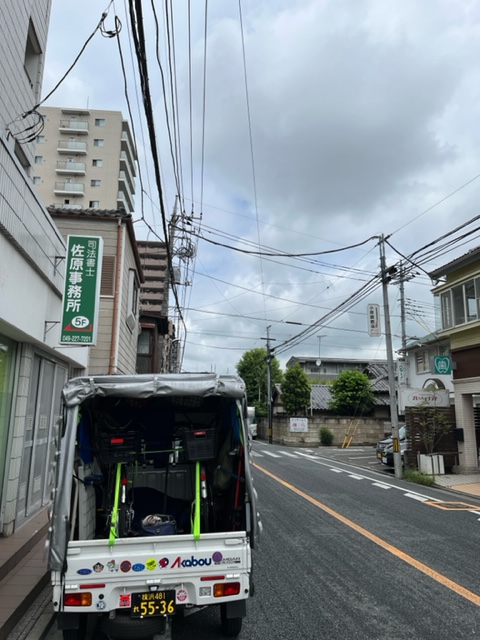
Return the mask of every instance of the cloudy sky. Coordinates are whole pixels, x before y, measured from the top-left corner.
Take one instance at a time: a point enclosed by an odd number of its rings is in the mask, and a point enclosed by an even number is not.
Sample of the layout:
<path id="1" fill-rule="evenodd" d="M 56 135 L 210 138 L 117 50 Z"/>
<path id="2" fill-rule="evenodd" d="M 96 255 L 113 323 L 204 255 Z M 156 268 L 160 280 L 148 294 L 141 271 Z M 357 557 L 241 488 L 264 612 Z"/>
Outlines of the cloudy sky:
<path id="1" fill-rule="evenodd" d="M 474 1 L 442 0 L 210 0 L 205 26 L 205 2 L 194 0 L 189 20 L 187 0 L 168 0 L 168 20 L 174 26 L 167 37 L 165 2 L 156 2 L 156 17 L 149 2 L 143 1 L 145 37 L 165 210 L 171 217 L 179 190 L 184 230 L 177 234 L 175 263 L 182 269 L 178 297 L 187 330 L 183 366 L 184 370 L 231 372 L 245 350 L 264 345 L 267 332 L 283 366 L 291 356 L 385 358 L 385 338 L 367 336 L 367 303 L 383 303 L 378 275 L 380 259 L 378 236 L 387 235 L 386 261 L 389 266 L 464 224 L 449 240 L 473 232 L 436 253 L 429 262 L 416 254 L 419 265 L 405 285 L 407 337 L 420 337 L 435 329 L 432 283 L 426 274 L 480 243 L 471 220 L 480 213 L 480 5 Z M 125 1 L 53 0 L 43 91 L 45 97 L 66 72 L 108 7 L 106 30 L 122 25 L 119 40 L 126 72 L 127 96 L 117 40 L 96 33 L 73 69 L 45 104 L 122 111 L 127 118 L 132 111 L 144 193 L 143 208 L 137 184 L 135 220 L 138 238 L 163 238 L 163 228 L 132 40 L 132 29 Z M 394 282 L 389 289 L 394 352 L 401 346 L 399 287 Z M 177 163 L 172 162 L 164 104 L 171 105 L 171 69 L 174 75 L 175 119 L 169 106 L 170 131 L 177 131 Z M 195 258 L 182 260 L 194 247 Z M 341 313 L 330 313 L 343 304 Z"/>

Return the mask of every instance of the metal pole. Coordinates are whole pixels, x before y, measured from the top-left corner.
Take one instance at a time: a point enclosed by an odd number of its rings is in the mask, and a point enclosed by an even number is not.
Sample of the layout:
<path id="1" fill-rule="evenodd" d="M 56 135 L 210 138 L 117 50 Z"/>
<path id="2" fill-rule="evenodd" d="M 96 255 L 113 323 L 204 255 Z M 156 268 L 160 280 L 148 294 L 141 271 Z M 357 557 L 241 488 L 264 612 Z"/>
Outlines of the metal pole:
<path id="1" fill-rule="evenodd" d="M 388 281 L 385 258 L 384 235 L 382 234 L 379 241 L 380 253 L 380 261 L 383 297 L 387 362 L 389 387 L 390 391 L 390 407 L 392 431 L 394 466 L 396 478 L 403 478 L 402 468 L 401 455 L 399 447 L 399 438 L 398 415 L 396 392 L 396 385 L 393 355 L 388 294 Z"/>
<path id="2" fill-rule="evenodd" d="M 271 378 L 271 360 L 272 358 L 270 346 L 270 333 L 269 333 L 271 326 L 267 326 L 267 339 L 266 343 L 267 353 L 267 408 L 268 430 L 268 442 L 271 444 L 273 441 L 272 418 L 272 394 L 271 385 L 272 387 Z"/>

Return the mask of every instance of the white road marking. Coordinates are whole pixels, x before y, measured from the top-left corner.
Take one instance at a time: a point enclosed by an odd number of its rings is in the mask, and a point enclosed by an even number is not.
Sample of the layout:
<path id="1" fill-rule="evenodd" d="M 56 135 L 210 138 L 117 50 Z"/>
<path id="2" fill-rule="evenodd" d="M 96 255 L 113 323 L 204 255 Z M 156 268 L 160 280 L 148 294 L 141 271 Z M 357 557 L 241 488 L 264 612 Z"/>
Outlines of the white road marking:
<path id="1" fill-rule="evenodd" d="M 281 458 L 281 456 L 272 452 L 268 451 L 263 451 L 262 453 L 266 455 L 270 456 L 274 458 Z"/>
<path id="2" fill-rule="evenodd" d="M 408 497 L 421 502 L 424 502 L 430 499 L 426 497 L 416 494 L 408 493 L 404 493 L 404 497 Z"/>
<path id="3" fill-rule="evenodd" d="M 356 475 L 352 474 L 348 474 L 350 478 L 358 480 L 362 480 L 365 479 L 361 476 Z"/>
<path id="4" fill-rule="evenodd" d="M 281 454 L 287 456 L 297 459 L 295 458 L 299 457 L 293 453 L 286 451 L 280 451 Z"/>
<path id="5" fill-rule="evenodd" d="M 332 471 L 336 473 L 342 473 L 345 471 L 343 470 L 334 468 L 330 468 L 330 471 Z"/>
<path id="6" fill-rule="evenodd" d="M 392 487 L 388 485 L 382 483 L 374 482 L 373 481 L 372 485 L 384 489 L 391 489 Z"/>

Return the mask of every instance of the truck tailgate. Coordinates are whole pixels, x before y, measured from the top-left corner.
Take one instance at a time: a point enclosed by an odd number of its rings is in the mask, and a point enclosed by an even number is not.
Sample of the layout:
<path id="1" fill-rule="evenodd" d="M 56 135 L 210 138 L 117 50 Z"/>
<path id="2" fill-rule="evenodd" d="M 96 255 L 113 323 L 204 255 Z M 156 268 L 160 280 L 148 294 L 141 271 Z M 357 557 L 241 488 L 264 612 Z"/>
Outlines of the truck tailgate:
<path id="1" fill-rule="evenodd" d="M 118 539 L 113 546 L 109 546 L 108 540 L 73 541 L 68 543 L 67 568 L 62 577 L 61 572 L 52 572 L 52 581 L 54 589 L 54 606 L 56 611 L 81 612 L 98 612 L 132 607 L 131 593 L 175 591 L 175 604 L 203 606 L 247 598 L 250 590 L 251 550 L 246 532 L 205 533 L 196 541 L 193 535 L 177 535 Z M 91 594 L 91 597 L 80 598 L 80 594 Z"/>

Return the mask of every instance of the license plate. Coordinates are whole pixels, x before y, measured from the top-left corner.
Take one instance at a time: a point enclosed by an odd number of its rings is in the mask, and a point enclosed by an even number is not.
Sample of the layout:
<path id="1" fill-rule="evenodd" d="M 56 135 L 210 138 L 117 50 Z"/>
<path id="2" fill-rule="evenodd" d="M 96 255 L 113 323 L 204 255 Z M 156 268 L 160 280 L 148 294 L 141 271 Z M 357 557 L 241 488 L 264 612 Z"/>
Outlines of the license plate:
<path id="1" fill-rule="evenodd" d="M 176 595 L 175 590 L 170 590 L 166 591 L 159 591 L 139 593 L 132 593 L 131 610 L 131 618 L 137 618 L 170 615 L 175 614 L 175 605 Z"/>

